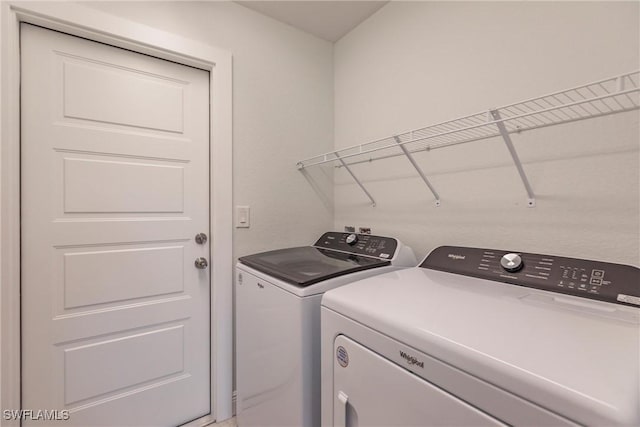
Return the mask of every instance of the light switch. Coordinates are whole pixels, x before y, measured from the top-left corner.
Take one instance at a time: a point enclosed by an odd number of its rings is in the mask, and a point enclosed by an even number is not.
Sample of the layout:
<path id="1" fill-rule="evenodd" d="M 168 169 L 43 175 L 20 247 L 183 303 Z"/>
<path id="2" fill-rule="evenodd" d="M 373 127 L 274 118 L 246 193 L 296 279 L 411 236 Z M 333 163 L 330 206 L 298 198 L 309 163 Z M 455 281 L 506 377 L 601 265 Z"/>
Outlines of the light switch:
<path id="1" fill-rule="evenodd" d="M 250 206 L 236 206 L 236 228 L 250 228 Z"/>

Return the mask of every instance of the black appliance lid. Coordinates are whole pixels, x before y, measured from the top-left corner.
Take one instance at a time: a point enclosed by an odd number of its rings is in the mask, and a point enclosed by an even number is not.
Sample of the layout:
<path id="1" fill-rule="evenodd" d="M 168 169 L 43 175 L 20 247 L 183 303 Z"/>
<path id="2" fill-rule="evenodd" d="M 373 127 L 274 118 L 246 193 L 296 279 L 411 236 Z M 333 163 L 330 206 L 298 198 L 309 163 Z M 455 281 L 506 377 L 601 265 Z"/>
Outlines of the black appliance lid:
<path id="1" fill-rule="evenodd" d="M 240 257 L 238 261 L 257 270 L 292 284 L 303 287 L 325 280 L 360 271 L 390 265 L 390 261 L 308 246 L 304 246 L 271 251 Z"/>

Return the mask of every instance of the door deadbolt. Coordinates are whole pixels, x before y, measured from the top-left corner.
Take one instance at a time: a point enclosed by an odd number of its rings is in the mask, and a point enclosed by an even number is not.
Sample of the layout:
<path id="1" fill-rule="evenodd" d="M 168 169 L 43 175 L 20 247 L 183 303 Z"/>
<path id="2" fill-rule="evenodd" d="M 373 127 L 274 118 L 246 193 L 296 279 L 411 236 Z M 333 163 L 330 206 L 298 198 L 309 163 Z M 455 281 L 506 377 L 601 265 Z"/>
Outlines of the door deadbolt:
<path id="1" fill-rule="evenodd" d="M 208 263 L 206 259 L 202 257 L 200 257 L 196 259 L 194 263 L 195 267 L 199 269 L 205 269 L 208 267 Z"/>
<path id="2" fill-rule="evenodd" d="M 197 244 L 205 244 L 207 241 L 207 235 L 204 233 L 199 233 L 195 236 L 195 240 Z"/>

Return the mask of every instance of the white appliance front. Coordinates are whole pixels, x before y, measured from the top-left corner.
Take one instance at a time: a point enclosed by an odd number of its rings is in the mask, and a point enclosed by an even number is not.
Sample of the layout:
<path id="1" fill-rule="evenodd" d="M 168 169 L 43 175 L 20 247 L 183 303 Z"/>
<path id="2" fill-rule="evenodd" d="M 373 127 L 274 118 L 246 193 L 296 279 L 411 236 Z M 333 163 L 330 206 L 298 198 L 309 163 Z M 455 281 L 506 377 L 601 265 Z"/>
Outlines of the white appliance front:
<path id="1" fill-rule="evenodd" d="M 322 293 L 361 279 L 415 265 L 416 261 L 411 249 L 394 240 L 393 246 L 388 238 L 383 246 L 376 236 L 362 236 L 360 241 L 368 243 L 353 246 L 355 254 L 348 252 L 351 247 L 347 241 L 348 233 L 330 233 L 325 234 L 314 246 L 273 251 L 251 256 L 258 266 L 266 267 L 270 272 L 266 273 L 241 262 L 237 263 L 235 288 L 236 312 L 236 354 L 237 418 L 239 427 L 258 426 L 298 427 L 319 426 L 321 418 L 320 401 L 320 310 Z M 358 254 L 357 251 L 371 254 L 372 248 L 384 255 L 381 263 L 374 257 Z M 373 261 L 377 263 L 375 268 L 354 271 L 350 270 Z M 298 283 L 308 276 L 314 278 L 314 283 L 305 286 Z M 349 273 L 336 275 L 335 265 Z M 292 277 L 290 281 L 273 276 Z M 324 254 L 317 260 L 315 252 Z M 282 271 L 273 271 L 277 267 Z"/>
<path id="2" fill-rule="evenodd" d="M 322 343 L 321 348 L 321 414 L 322 426 L 366 426 L 365 421 L 374 426 L 411 426 L 448 425 L 453 426 L 490 425 L 576 426 L 573 422 L 544 409 L 502 388 L 475 376 L 456 366 L 432 356 L 429 352 L 418 349 L 377 331 L 322 305 L 321 312 Z M 372 370 L 371 366 L 358 357 L 361 352 L 385 360 L 386 379 L 384 389 L 378 389 L 376 378 L 380 375 L 379 366 Z M 419 399 L 420 405 L 412 398 L 413 393 L 434 395 L 434 388 L 442 391 L 442 395 L 427 401 Z M 474 409 L 488 416 L 473 423 L 466 422 L 469 417 L 474 417 Z M 411 332 L 418 335 L 426 335 L 422 328 L 416 327 Z M 348 375 L 351 370 L 358 370 L 359 383 L 354 375 Z M 411 383 L 411 389 L 404 388 L 404 382 Z M 348 361 L 348 366 L 343 366 L 345 357 Z M 362 348 L 354 350 L 353 343 Z M 432 424 L 427 423 L 423 420 L 433 420 Z M 466 412 L 461 417 L 460 410 Z M 414 343 L 418 341 L 405 340 Z"/>
<path id="3" fill-rule="evenodd" d="M 503 426 L 506 425 L 416 375 L 347 337 L 340 335 L 334 341 L 333 386 L 334 426 L 395 426 L 395 427 L 456 425 L 461 426 Z M 358 408 L 367 408 L 361 412 Z"/>
<path id="4" fill-rule="evenodd" d="M 319 385 L 319 370 L 312 368 L 319 365 L 319 340 L 313 340 L 314 336 L 319 336 L 320 295 L 301 298 L 273 284 L 273 280 L 245 266 L 238 266 L 236 291 L 237 315 L 236 329 L 239 337 L 236 346 L 238 365 L 242 369 L 237 369 L 238 398 L 237 403 L 238 425 L 243 426 L 293 426 L 312 425 L 314 419 L 319 419 L 319 412 L 312 403 L 318 396 L 310 395 L 313 383 Z"/>
<path id="5" fill-rule="evenodd" d="M 314 287 L 323 291 L 333 289 L 354 281 L 396 270 L 400 267 L 390 266 L 357 272 L 320 282 L 305 289 L 310 295 L 302 297 L 292 291 L 302 291 L 290 284 L 242 264 L 238 263 L 236 267 L 236 352 L 237 414 L 239 426 L 270 426 L 287 427 L 320 426 L 320 335 L 320 312 L 322 293 L 314 292 Z"/>

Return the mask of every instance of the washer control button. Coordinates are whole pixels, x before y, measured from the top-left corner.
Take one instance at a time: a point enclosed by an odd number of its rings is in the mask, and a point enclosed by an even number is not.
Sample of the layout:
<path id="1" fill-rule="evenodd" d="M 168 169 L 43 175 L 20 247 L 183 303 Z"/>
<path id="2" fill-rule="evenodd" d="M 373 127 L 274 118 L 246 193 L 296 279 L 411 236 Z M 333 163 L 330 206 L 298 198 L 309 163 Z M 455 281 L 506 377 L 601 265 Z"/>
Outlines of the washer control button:
<path id="1" fill-rule="evenodd" d="M 504 255 L 501 259 L 500 264 L 506 271 L 511 272 L 516 272 L 520 270 L 524 265 L 522 259 L 518 254 L 513 253 L 509 253 Z"/>
<path id="2" fill-rule="evenodd" d="M 356 244 L 358 242 L 358 238 L 356 234 L 351 234 L 346 237 L 346 243 L 352 246 Z"/>

